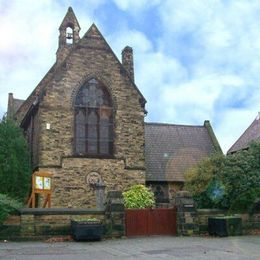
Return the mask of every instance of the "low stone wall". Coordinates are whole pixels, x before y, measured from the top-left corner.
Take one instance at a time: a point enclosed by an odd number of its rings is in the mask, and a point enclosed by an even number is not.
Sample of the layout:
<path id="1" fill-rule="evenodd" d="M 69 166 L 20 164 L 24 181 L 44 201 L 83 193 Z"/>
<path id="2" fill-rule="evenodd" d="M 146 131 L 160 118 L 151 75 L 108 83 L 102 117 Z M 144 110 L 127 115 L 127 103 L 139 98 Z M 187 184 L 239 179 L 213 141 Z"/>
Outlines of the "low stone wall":
<path id="1" fill-rule="evenodd" d="M 3 225 L 0 225 L 0 240 L 26 240 L 45 239 L 54 236 L 65 236 L 71 234 L 71 220 L 76 219 L 98 218 L 104 225 L 105 229 L 105 237 L 120 237 L 125 235 L 125 215 L 123 201 L 122 192 L 118 191 L 111 191 L 107 193 L 107 198 L 104 209 L 87 209 L 65 208 L 24 208 L 19 210 L 16 215 L 9 216 L 9 218 L 5 221 Z"/>
<path id="2" fill-rule="evenodd" d="M 54 208 L 48 209 L 44 208 L 38 208 L 32 209 L 27 208 L 23 209 L 20 209 L 20 216 L 11 216 L 0 228 L 0 239 L 5 240 L 17 240 L 29 240 L 42 239 L 54 236 L 71 235 L 70 223 L 72 219 L 79 218 L 83 219 L 92 218 L 96 218 L 100 220 L 104 223 L 105 221 L 105 212 L 102 210 L 81 209 L 59 208 Z"/>
<path id="3" fill-rule="evenodd" d="M 118 191 L 110 191 L 107 196 L 106 207 L 106 215 L 105 232 L 108 237 L 121 237 L 125 235 L 125 208 L 124 208 L 122 192 Z"/>
<path id="4" fill-rule="evenodd" d="M 177 211 L 177 234 L 180 235 L 185 235 L 189 236 L 198 234 L 199 230 L 198 224 L 196 220 L 197 220 L 197 213 L 194 200 L 193 199 L 189 192 L 185 191 L 180 191 L 176 193 L 175 204 Z"/>
<path id="5" fill-rule="evenodd" d="M 209 217 L 218 216 L 224 216 L 228 215 L 227 211 L 222 210 L 218 209 L 197 209 L 197 219 L 199 227 L 199 234 L 203 234 L 208 232 L 208 219 Z M 235 216 L 241 217 L 242 221 L 243 231 L 244 234 L 250 233 L 251 230 L 260 230 L 260 213 L 255 213 L 251 215 L 247 213 L 243 213 L 245 214 L 231 214 Z"/>
<path id="6" fill-rule="evenodd" d="M 202 234 L 207 233 L 208 231 L 208 219 L 209 217 L 218 216 L 224 216 L 226 215 L 226 211 L 218 209 L 197 209 L 197 220 L 199 227 L 199 233 Z"/>

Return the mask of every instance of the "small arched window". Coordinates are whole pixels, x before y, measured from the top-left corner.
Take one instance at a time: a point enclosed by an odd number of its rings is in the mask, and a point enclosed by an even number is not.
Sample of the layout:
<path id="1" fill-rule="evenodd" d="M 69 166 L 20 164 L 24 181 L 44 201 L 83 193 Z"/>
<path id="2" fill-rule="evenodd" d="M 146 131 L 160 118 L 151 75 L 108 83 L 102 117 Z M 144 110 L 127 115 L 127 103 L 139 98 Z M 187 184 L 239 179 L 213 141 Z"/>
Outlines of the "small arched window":
<path id="1" fill-rule="evenodd" d="M 75 111 L 75 151 L 76 155 L 97 156 L 112 156 L 113 152 L 113 111 L 111 99 L 109 94 L 104 86 L 100 82 L 95 79 L 91 79 L 84 84 L 79 90 L 76 96 L 75 105 L 74 107 Z"/>
<path id="2" fill-rule="evenodd" d="M 73 29 L 71 27 L 67 27 L 66 30 L 66 44 L 70 45 L 73 44 Z"/>

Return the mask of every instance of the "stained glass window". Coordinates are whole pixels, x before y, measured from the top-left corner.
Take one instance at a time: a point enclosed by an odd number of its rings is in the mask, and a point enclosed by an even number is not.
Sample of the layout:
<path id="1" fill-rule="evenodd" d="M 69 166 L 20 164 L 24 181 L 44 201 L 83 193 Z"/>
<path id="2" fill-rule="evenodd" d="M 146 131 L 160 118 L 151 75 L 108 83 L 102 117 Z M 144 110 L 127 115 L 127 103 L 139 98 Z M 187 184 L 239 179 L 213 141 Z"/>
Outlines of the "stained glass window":
<path id="1" fill-rule="evenodd" d="M 105 87 L 101 84 L 95 79 L 91 79 L 84 84 L 80 89 L 77 94 L 75 102 L 75 151 L 77 155 L 104 156 L 112 155 L 113 151 L 113 112 L 112 105 L 110 96 Z"/>

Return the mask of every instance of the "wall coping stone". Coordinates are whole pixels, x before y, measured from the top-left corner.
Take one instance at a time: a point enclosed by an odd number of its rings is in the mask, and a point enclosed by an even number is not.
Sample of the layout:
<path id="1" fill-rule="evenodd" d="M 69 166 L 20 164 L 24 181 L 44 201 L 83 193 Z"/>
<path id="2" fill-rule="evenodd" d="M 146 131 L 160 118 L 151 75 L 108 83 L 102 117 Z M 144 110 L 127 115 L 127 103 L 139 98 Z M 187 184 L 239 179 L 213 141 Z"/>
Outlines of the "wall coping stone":
<path id="1" fill-rule="evenodd" d="M 219 209 L 197 209 L 197 212 L 200 214 L 210 214 L 208 213 L 217 214 L 225 214 L 226 212 L 225 210 Z"/>
<path id="2" fill-rule="evenodd" d="M 104 214 L 105 212 L 104 210 L 100 209 L 86 209 L 68 208 L 22 208 L 17 211 L 19 211 L 21 215 L 80 215 L 91 214 L 95 215 Z"/>

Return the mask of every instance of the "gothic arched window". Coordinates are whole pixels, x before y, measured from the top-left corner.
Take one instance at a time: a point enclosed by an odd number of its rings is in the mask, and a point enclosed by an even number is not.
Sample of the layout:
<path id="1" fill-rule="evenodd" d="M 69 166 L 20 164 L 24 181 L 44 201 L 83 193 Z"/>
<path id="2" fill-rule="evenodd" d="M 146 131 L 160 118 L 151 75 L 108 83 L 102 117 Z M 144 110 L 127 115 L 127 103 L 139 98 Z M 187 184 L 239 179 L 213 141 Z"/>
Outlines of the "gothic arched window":
<path id="1" fill-rule="evenodd" d="M 112 156 L 113 152 L 113 111 L 111 99 L 109 94 L 104 86 L 100 82 L 95 79 L 91 79 L 84 84 L 79 90 L 77 94 L 74 107 L 75 111 L 75 151 L 76 155 L 97 156 Z"/>

